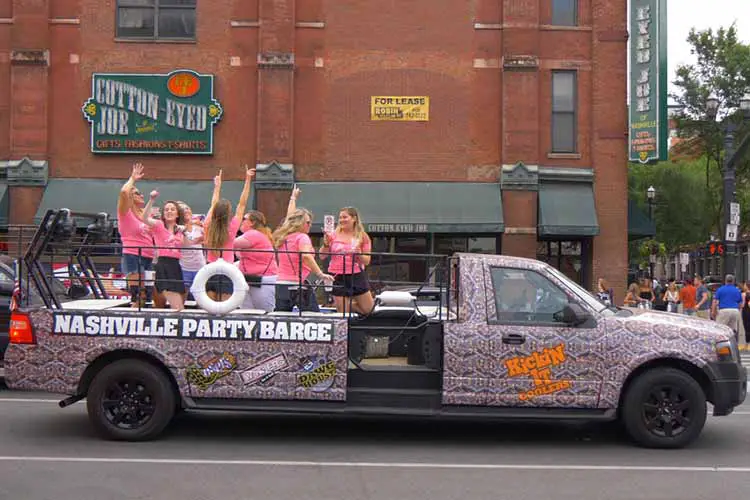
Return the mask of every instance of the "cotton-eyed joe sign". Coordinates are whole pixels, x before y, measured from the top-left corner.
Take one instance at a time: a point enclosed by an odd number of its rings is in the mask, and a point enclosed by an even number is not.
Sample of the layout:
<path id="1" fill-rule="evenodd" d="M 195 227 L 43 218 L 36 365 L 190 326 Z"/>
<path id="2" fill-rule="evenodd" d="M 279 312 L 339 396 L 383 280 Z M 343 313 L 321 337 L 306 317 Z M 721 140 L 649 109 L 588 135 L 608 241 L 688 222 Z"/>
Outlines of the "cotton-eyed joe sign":
<path id="1" fill-rule="evenodd" d="M 371 96 L 371 120 L 376 121 L 429 121 L 429 97 L 425 96 Z"/>
<path id="2" fill-rule="evenodd" d="M 223 109 L 219 101 L 214 98 L 214 75 L 203 75 L 191 70 L 177 70 L 167 74 L 114 74 L 96 73 L 92 75 L 92 94 L 82 107 L 83 116 L 91 125 L 91 151 L 95 153 L 180 154 L 213 154 L 214 139 L 213 128 L 222 117 Z"/>

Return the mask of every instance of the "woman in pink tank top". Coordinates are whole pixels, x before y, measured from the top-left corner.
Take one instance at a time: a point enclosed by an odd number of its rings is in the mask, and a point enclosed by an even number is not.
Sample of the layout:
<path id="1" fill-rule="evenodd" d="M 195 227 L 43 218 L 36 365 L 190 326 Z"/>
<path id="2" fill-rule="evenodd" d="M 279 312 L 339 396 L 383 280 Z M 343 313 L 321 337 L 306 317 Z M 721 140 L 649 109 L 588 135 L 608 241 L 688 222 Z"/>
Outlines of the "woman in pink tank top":
<path id="1" fill-rule="evenodd" d="M 332 295 L 333 295 L 338 313 L 351 311 L 364 315 L 370 314 L 375 306 L 365 268 L 371 261 L 371 240 L 365 230 L 358 212 L 355 207 L 345 207 L 340 211 L 338 226 L 334 232 L 325 234 L 323 244 L 320 249 L 321 259 L 330 256 L 328 271 L 335 277 Z"/>
<path id="2" fill-rule="evenodd" d="M 273 234 L 273 242 L 278 254 L 278 283 L 276 289 L 276 311 L 292 311 L 295 305 L 302 311 L 319 312 L 319 307 L 313 286 L 308 278 L 311 274 L 328 283 L 333 282 L 333 277 L 323 272 L 315 260 L 315 250 L 308 235 L 313 219 L 313 213 L 303 208 L 297 208 L 296 203 L 300 191 L 295 185 L 290 198 L 286 217 L 281 225 Z"/>
<path id="3" fill-rule="evenodd" d="M 121 265 L 123 274 L 125 274 L 131 295 L 131 301 L 135 304 L 145 305 L 145 301 L 151 300 L 152 288 L 143 286 L 144 272 L 153 270 L 153 259 L 155 254 L 153 237 L 150 229 L 142 220 L 144 208 L 144 196 L 136 186 L 136 182 L 144 177 L 144 166 L 140 163 L 134 163 L 130 177 L 120 190 L 117 209 L 118 227 L 123 247 Z"/>
<path id="4" fill-rule="evenodd" d="M 211 263 L 221 258 L 230 263 L 235 263 L 233 248 L 235 237 L 238 231 L 248 200 L 251 182 L 255 174 L 255 169 L 246 167 L 245 182 L 233 217 L 231 201 L 220 198 L 222 178 L 222 169 L 214 179 L 214 189 L 210 207 L 204 223 L 205 232 L 204 247 L 207 251 L 207 261 Z M 225 275 L 219 274 L 212 277 L 207 281 L 206 288 L 207 294 L 212 300 L 219 301 L 227 300 L 233 293 L 232 281 Z"/>

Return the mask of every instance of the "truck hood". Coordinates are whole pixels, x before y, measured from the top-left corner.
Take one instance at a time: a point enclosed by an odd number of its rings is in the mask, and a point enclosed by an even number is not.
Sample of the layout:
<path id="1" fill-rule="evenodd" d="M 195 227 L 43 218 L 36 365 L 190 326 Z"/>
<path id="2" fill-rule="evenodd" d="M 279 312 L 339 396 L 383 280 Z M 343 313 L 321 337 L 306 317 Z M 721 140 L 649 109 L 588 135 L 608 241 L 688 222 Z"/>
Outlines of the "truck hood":
<path id="1" fill-rule="evenodd" d="M 670 313 L 652 310 L 636 309 L 628 309 L 634 314 L 626 318 L 622 318 L 625 322 L 633 325 L 637 323 L 643 323 L 644 328 L 660 325 L 667 329 L 673 330 L 678 329 L 681 334 L 690 336 L 692 331 L 695 336 L 709 336 L 714 337 L 718 340 L 728 340 L 734 337 L 734 332 L 728 327 L 715 322 L 703 319 L 696 316 L 687 316 L 682 314 Z"/>

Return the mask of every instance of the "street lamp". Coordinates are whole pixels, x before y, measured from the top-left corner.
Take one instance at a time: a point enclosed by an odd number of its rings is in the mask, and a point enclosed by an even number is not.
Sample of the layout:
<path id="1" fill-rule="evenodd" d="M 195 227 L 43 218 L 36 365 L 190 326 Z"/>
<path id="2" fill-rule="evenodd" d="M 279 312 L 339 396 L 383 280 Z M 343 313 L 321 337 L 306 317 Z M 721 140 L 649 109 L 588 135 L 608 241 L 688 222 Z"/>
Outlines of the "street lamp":
<path id="1" fill-rule="evenodd" d="M 723 126 L 724 138 L 724 156 L 722 168 L 723 174 L 723 221 L 722 219 L 724 246 L 724 274 L 735 274 L 736 243 L 739 226 L 739 212 L 732 218 L 732 207 L 736 199 L 736 161 L 744 155 L 750 143 L 750 134 L 747 134 L 735 150 L 735 134 L 738 128 L 737 121 L 729 117 Z M 742 123 L 750 121 L 750 93 L 746 93 L 741 99 L 739 108 L 741 113 Z M 712 94 L 706 99 L 706 107 L 707 113 L 712 121 L 716 118 L 720 101 Z"/>
<path id="2" fill-rule="evenodd" d="M 649 220 L 653 225 L 653 207 L 654 201 L 656 194 L 656 189 L 651 185 L 647 190 L 647 198 L 649 209 Z M 654 263 L 655 257 L 653 252 L 649 256 L 650 278 L 652 281 L 654 278 Z"/>

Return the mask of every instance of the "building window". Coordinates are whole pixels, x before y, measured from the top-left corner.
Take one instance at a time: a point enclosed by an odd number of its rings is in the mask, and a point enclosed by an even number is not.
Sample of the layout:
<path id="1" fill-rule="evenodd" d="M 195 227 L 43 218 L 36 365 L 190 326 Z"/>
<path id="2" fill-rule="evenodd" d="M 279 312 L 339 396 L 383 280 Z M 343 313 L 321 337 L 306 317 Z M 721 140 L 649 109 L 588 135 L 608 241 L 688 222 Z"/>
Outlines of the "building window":
<path id="1" fill-rule="evenodd" d="M 440 255 L 447 255 L 452 256 L 455 252 L 490 254 L 497 254 L 498 250 L 497 246 L 498 240 L 497 236 L 476 237 L 474 236 L 470 237 L 458 235 L 441 235 L 435 236 L 434 253 Z"/>
<path id="2" fill-rule="evenodd" d="M 117 25 L 116 36 L 120 38 L 190 40 L 195 39 L 196 0 L 117 0 Z"/>
<path id="3" fill-rule="evenodd" d="M 552 0 L 552 15 L 551 24 L 557 26 L 576 26 L 578 21 L 577 18 L 577 0 Z"/>
<path id="4" fill-rule="evenodd" d="M 572 280 L 579 284 L 583 285 L 584 281 L 583 271 L 584 263 L 583 248 L 582 241 L 539 241 L 537 244 L 537 260 L 543 261 L 559 270 Z"/>
<path id="5" fill-rule="evenodd" d="M 577 103 L 577 75 L 575 71 L 552 71 L 552 153 L 575 153 L 577 149 L 577 129 L 576 125 L 577 115 L 576 111 Z"/>

